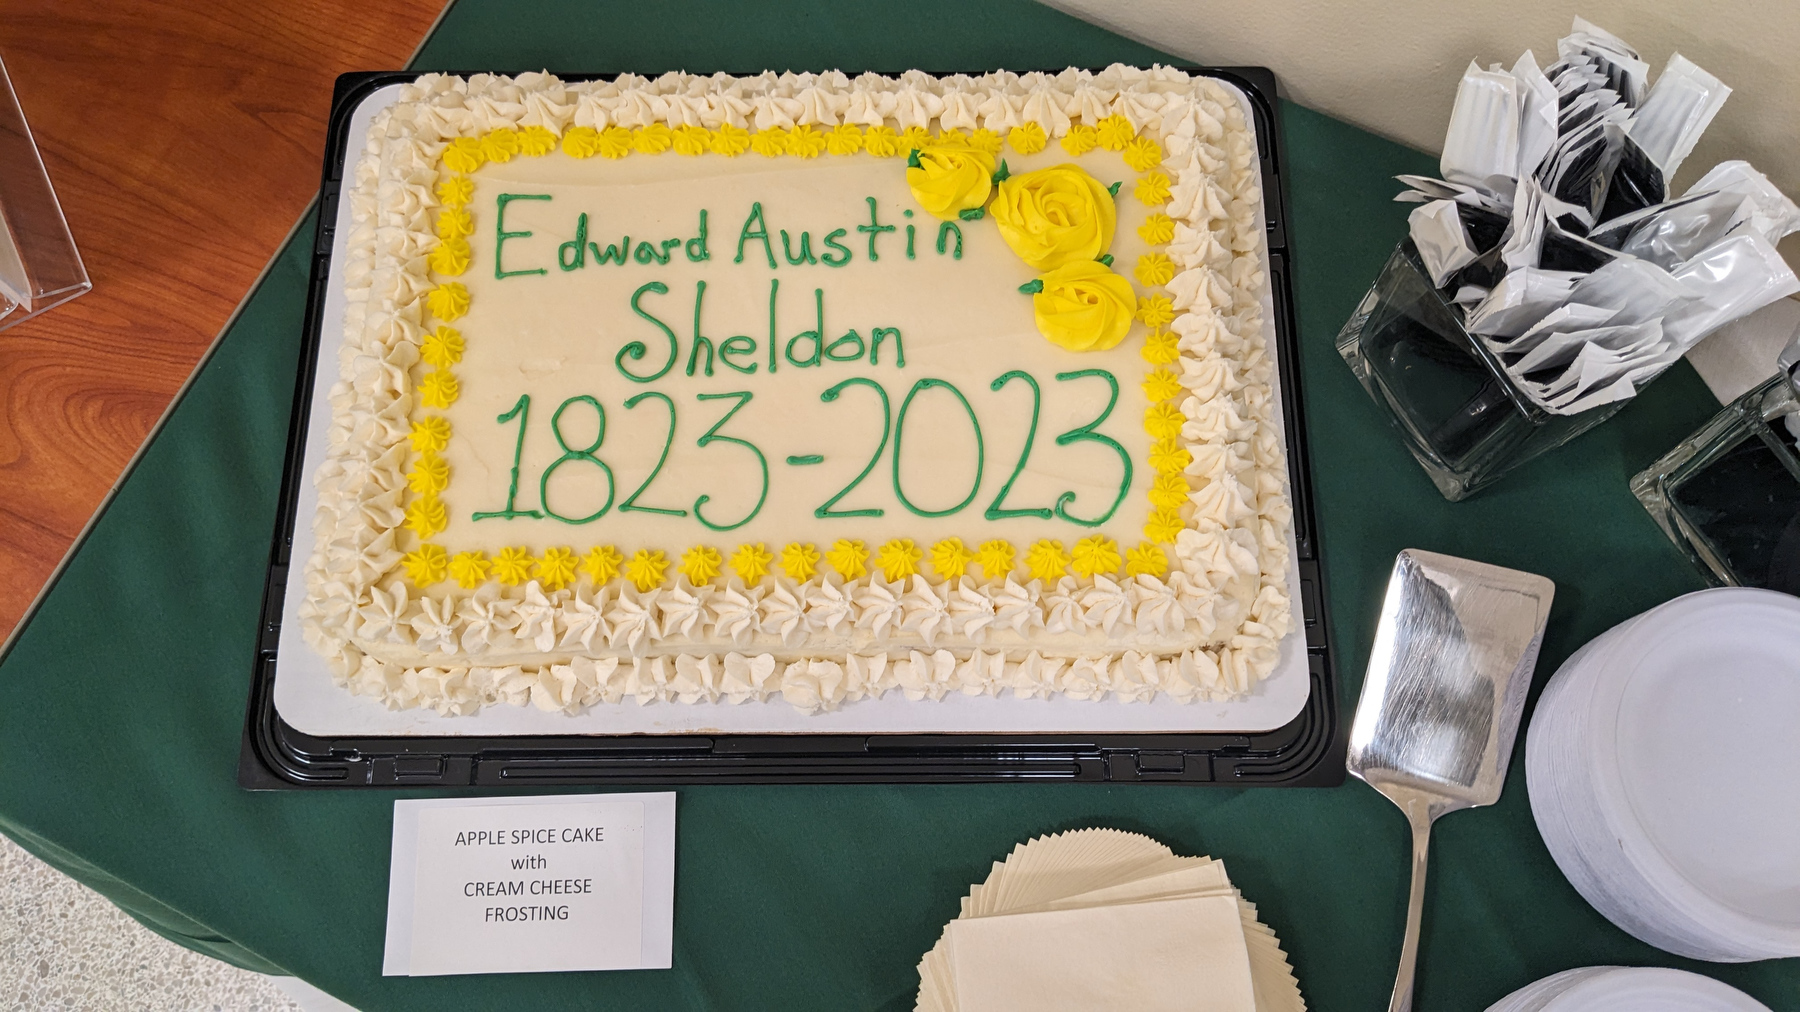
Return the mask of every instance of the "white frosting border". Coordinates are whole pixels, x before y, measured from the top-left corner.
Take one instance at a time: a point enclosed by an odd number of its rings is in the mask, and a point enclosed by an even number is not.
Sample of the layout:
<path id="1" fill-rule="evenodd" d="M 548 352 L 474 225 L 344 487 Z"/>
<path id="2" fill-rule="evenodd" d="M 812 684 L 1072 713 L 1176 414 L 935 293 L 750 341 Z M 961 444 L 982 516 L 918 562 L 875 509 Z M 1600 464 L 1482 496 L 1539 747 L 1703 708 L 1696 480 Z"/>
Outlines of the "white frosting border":
<path id="1" fill-rule="evenodd" d="M 1273 666 L 1290 624 L 1287 582 L 1290 513 L 1281 432 L 1272 411 L 1272 368 L 1263 339 L 1263 226 L 1254 138 L 1236 98 L 1217 82 L 1172 70 L 1114 67 L 1106 71 L 948 78 L 773 74 L 744 78 L 679 75 L 572 84 L 544 75 L 421 78 L 375 119 L 356 175 L 347 271 L 350 297 L 326 463 L 318 473 L 319 506 L 299 614 L 307 641 L 327 658 L 337 683 L 395 708 L 424 706 L 443 714 L 467 714 L 499 701 L 573 713 L 600 701 L 738 702 L 780 696 L 808 713 L 896 689 L 908 699 L 939 699 L 951 693 L 1036 697 L 1213 700 L 1242 696 Z M 838 579 L 661 589 L 490 587 L 459 603 L 412 593 L 396 572 L 407 532 L 401 531 L 411 366 L 416 362 L 440 152 L 445 138 L 506 126 L 704 125 L 787 126 L 799 123 L 1006 129 L 1033 118 L 1054 138 L 1111 114 L 1123 115 L 1164 146 L 1177 232 L 1167 251 L 1181 270 L 1167 287 L 1180 313 L 1176 320 L 1193 493 L 1169 578 L 991 585 L 915 577 L 910 586 L 888 585 L 877 575 L 844 586 Z"/>

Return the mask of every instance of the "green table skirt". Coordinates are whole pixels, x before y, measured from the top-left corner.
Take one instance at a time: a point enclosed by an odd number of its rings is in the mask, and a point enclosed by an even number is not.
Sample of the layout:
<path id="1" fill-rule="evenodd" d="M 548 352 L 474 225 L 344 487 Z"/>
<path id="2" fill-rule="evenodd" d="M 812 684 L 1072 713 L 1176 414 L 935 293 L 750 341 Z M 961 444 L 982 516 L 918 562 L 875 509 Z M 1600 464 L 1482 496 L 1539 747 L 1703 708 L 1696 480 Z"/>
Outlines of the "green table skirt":
<path id="1" fill-rule="evenodd" d="M 675 963 L 668 971 L 397 979 L 380 977 L 391 811 L 397 791 L 245 793 L 233 779 L 298 354 L 311 222 L 275 264 L 0 666 L 0 830 L 178 942 L 253 969 L 297 974 L 363 1009 L 910 1009 L 916 966 L 968 888 L 1020 839 L 1094 824 L 1148 833 L 1184 853 L 1217 855 L 1281 937 L 1314 1009 L 1382 1008 L 1398 953 L 1409 861 L 1400 812 L 1358 782 L 1326 791 L 1117 786 L 695 787 L 679 791 Z M 1387 571 L 1398 549 L 1419 546 L 1546 574 L 1559 586 L 1537 685 L 1576 647 L 1608 626 L 1701 584 L 1629 495 L 1627 478 L 1717 410 L 1694 374 L 1681 365 L 1607 425 L 1469 503 L 1443 502 L 1334 352 L 1331 340 L 1405 229 L 1392 174 L 1433 171 L 1431 159 L 1291 104 L 1284 107 L 1305 399 L 1332 615 L 1348 710 L 1355 698 Z M 462 0 L 425 45 L 420 68 L 659 72 L 664 70 L 1061 68 L 1171 58 L 1029 2 L 556 3 Z M 1653 964 L 1691 968 L 1742 987 L 1775 1009 L 1800 1010 L 1800 960 L 1717 966 L 1678 959 L 1630 939 L 1588 907 L 1561 876 L 1538 840 L 1518 759 L 1500 805 L 1450 816 L 1437 829 L 1418 990 L 1421 1009 L 1479 1009 L 1537 977 L 1582 964 Z M 1670 743 L 1699 749 L 1726 771 L 1717 743 Z"/>

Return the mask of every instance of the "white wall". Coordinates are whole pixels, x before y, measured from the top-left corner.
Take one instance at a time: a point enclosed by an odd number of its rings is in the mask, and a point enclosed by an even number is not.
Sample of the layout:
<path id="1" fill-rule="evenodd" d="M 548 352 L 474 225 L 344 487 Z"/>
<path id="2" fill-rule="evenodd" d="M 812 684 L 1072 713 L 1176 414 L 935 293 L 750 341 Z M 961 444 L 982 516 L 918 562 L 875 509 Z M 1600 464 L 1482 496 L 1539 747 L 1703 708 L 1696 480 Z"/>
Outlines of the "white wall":
<path id="1" fill-rule="evenodd" d="M 1418 149 L 1439 152 L 1459 77 L 1472 58 L 1484 65 L 1511 61 L 1529 47 L 1544 66 L 1555 60 L 1555 40 L 1566 34 L 1577 13 L 1629 42 L 1651 63 L 1653 76 L 1676 50 L 1736 89 L 1674 181 L 1677 192 L 1719 160 L 1746 158 L 1791 196 L 1800 199 L 1800 3 L 1795 0 L 1581 0 L 1514 0 L 1508 3 L 1417 0 L 1049 0 L 1050 5 L 1170 53 L 1204 64 L 1268 65 L 1279 76 L 1288 98 Z M 1789 261 L 1800 266 L 1800 234 L 1781 246 Z"/>

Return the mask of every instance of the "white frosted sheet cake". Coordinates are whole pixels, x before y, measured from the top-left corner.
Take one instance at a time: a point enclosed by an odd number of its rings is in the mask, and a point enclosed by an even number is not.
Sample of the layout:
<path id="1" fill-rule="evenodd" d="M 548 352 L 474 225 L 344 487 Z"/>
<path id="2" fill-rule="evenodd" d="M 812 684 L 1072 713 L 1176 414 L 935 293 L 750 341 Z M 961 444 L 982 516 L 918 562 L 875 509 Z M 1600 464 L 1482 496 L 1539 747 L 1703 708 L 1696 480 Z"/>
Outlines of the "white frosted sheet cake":
<path id="1" fill-rule="evenodd" d="M 695 731 L 1245 730 L 1278 727 L 1301 710 L 1310 684 L 1290 602 L 1297 593 L 1254 134 L 1235 89 L 1173 70 L 1114 67 L 1101 74 L 689 77 L 565 83 L 547 75 L 424 78 L 377 92 L 358 108 L 338 221 L 299 513 L 278 665 L 276 705 L 289 724 L 311 734 L 482 734 Z"/>

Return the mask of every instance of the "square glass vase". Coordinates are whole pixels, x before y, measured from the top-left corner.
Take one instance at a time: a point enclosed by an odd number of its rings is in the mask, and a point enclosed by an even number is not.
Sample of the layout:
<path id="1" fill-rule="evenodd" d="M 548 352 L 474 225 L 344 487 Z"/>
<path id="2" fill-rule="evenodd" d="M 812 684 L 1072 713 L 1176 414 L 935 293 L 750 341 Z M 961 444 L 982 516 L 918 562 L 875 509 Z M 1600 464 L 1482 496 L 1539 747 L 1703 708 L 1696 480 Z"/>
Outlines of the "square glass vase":
<path id="1" fill-rule="evenodd" d="M 89 291 L 92 287 L 37 149 L 4 68 L 0 64 L 0 331 Z"/>
<path id="2" fill-rule="evenodd" d="M 1708 423 L 1631 481 L 1632 491 L 1671 540 L 1716 585 L 1759 587 L 1800 595 L 1800 399 L 1789 377 L 1777 375 L 1730 404 Z"/>
<path id="3" fill-rule="evenodd" d="M 1627 402 L 1614 402 L 1573 416 L 1555 415 L 1530 400 L 1514 383 L 1496 356 L 1463 326 L 1461 312 L 1433 284 L 1410 239 L 1399 244 L 1376 281 L 1336 338 L 1337 349 L 1370 395 L 1390 416 L 1405 444 L 1446 500 L 1459 501 L 1490 485 L 1516 467 L 1571 440 L 1607 420 Z"/>

